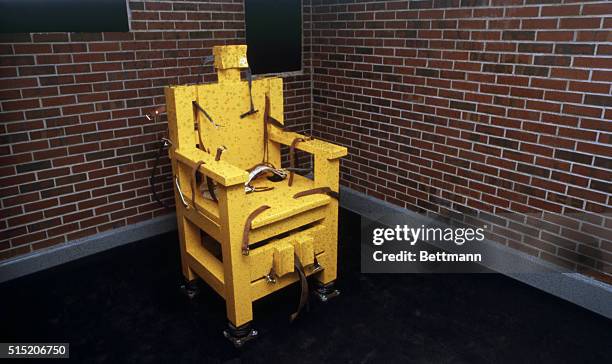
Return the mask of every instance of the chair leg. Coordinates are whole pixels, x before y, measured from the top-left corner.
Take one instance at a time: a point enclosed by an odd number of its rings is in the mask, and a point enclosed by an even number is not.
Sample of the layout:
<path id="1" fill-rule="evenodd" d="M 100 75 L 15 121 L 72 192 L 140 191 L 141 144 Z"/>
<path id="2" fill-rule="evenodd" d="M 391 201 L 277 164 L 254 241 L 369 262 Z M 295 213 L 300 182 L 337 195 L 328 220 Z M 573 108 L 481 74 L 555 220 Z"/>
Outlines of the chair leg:
<path id="1" fill-rule="evenodd" d="M 224 245 L 228 247 L 223 249 L 224 265 L 224 276 L 226 311 L 228 320 L 236 327 L 241 327 L 245 324 L 251 322 L 253 318 L 252 302 L 250 294 L 250 274 L 248 270 L 248 266 L 241 261 L 243 257 L 241 253 L 239 241 L 231 241 Z M 232 249 L 229 247 L 237 247 L 237 249 Z"/>
<path id="2" fill-rule="evenodd" d="M 199 228 L 189 221 L 184 215 L 182 207 L 178 207 L 177 212 L 178 227 L 179 235 L 181 259 L 181 265 L 183 276 L 187 282 L 191 281 L 197 278 L 197 275 L 192 271 L 187 262 L 187 245 L 198 242 L 200 233 Z"/>
<path id="3" fill-rule="evenodd" d="M 236 185 L 219 191 L 219 200 L 220 216 L 224 217 L 224 222 L 221 227 L 221 236 L 220 240 L 223 258 L 224 278 L 224 285 L 227 319 L 236 327 L 240 327 L 253 320 L 250 271 L 248 261 L 243 254 L 241 247 L 245 222 L 248 214 L 240 204 L 243 200 L 244 190 L 244 185 Z"/>
<path id="4" fill-rule="evenodd" d="M 331 290 L 337 278 L 337 263 L 338 265 L 337 257 L 338 253 L 337 212 L 337 206 L 333 206 L 328 212 L 329 216 L 327 217 L 328 225 L 327 230 L 322 237 L 323 249 L 325 252 L 325 257 L 320 262 L 324 270 L 314 276 L 316 284 L 319 288 L 329 286 Z M 323 289 L 323 293 L 326 295 L 332 292 L 327 289 Z M 337 201 L 332 203 L 337 205 Z"/>

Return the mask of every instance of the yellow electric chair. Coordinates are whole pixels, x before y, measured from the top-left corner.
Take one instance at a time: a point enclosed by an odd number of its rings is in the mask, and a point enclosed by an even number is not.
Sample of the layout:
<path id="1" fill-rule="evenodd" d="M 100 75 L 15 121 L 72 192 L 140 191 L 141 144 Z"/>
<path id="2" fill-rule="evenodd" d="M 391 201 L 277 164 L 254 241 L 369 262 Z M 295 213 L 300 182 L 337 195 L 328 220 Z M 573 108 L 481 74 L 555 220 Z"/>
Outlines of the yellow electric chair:
<path id="1" fill-rule="evenodd" d="M 308 300 L 308 276 L 313 276 L 316 284 L 315 296 L 324 301 L 338 294 L 333 287 L 337 272 L 337 247 L 339 159 L 347 154 L 346 148 L 283 130 L 283 87 L 281 78 L 269 77 L 252 80 L 249 69 L 246 80 L 241 80 L 241 71 L 248 68 L 245 45 L 213 47 L 214 65 L 218 74 L 218 82 L 209 84 L 174 86 L 165 89 L 171 147 L 169 151 L 172 164 L 183 273 L 187 282 L 193 282 L 199 277 L 225 299 L 229 326 L 224 335 L 238 347 L 258 334 L 249 326 L 253 318 L 252 302 L 299 280 L 302 292 L 294 319 Z M 294 167 L 296 149 L 313 155 L 313 179 L 297 174 Z M 281 168 L 281 145 L 290 146 L 290 168 Z"/>

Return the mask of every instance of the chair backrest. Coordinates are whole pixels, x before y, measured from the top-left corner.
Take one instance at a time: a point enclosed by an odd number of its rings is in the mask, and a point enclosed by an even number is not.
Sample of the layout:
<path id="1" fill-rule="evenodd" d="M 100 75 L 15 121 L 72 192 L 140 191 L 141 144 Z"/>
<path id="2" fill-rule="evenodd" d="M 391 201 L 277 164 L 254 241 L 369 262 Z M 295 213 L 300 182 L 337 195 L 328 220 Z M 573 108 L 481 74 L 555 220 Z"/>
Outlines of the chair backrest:
<path id="1" fill-rule="evenodd" d="M 246 59 L 246 46 L 220 46 L 213 49 L 219 82 L 207 84 L 179 86 L 171 86 L 174 97 L 167 97 L 168 102 L 175 104 L 167 106 L 174 109 L 176 120 L 169 120 L 169 124 L 176 123 L 176 128 L 170 125 L 171 132 L 178 135 L 170 135 L 181 143 L 200 144 L 200 136 L 204 148 L 214 155 L 219 147 L 226 147 L 221 159 L 243 169 L 247 169 L 262 161 L 264 151 L 263 143 L 265 98 L 267 94 L 270 100 L 270 116 L 283 123 L 283 87 L 281 77 L 253 79 L 251 90 L 254 107 L 257 112 L 242 118 L 240 116 L 250 110 L 250 102 L 248 82 L 241 79 L 240 69 L 248 67 Z M 269 160 L 276 165 L 280 162 L 280 150 L 272 146 L 269 150 Z M 193 101 L 197 102 L 211 118 L 217 126 L 213 125 L 204 114 L 193 105 Z M 199 124 L 199 131 L 194 129 L 194 123 Z"/>

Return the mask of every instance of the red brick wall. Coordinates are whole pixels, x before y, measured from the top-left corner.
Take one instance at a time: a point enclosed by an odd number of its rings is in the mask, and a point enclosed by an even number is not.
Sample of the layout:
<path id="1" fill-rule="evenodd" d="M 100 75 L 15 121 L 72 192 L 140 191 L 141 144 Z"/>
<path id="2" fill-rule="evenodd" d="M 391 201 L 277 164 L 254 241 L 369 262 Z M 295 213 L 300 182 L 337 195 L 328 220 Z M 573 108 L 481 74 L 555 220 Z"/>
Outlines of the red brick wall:
<path id="1" fill-rule="evenodd" d="M 612 2 L 533 0 L 448 0 L 363 2 L 314 0 L 312 9 L 313 125 L 316 134 L 349 147 L 350 155 L 343 163 L 342 184 L 412 210 L 491 227 L 490 237 L 498 242 L 562 266 L 609 280 L 612 276 L 612 219 L 610 213 L 612 178 L 612 95 Z"/>
<path id="2" fill-rule="evenodd" d="M 130 1 L 132 31 L 124 33 L 74 33 L 0 34 L 0 260 L 152 218 L 165 212 L 151 197 L 148 180 L 159 139 L 167 129 L 164 120 L 154 123 L 142 116 L 164 101 L 162 86 L 215 80 L 212 66 L 202 66 L 202 57 L 212 54 L 212 45 L 244 43 L 245 33 L 243 0 L 212 1 Z M 304 74 L 286 78 L 286 117 L 289 125 L 300 130 L 310 129 L 311 89 L 307 58 Z M 168 182 L 162 195 L 173 196 Z M 170 169 L 165 159 L 164 166 L 166 172 Z"/>

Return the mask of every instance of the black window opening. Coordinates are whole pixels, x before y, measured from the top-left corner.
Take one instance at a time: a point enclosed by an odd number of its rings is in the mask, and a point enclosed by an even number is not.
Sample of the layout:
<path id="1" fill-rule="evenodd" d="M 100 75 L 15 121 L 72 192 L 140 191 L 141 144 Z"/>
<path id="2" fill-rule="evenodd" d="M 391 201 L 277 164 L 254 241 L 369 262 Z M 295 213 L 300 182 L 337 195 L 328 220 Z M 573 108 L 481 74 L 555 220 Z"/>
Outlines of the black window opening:
<path id="1" fill-rule="evenodd" d="M 300 71 L 302 67 L 302 17 L 301 0 L 245 0 L 246 36 L 248 60 L 253 74 L 262 74 Z"/>
<path id="2" fill-rule="evenodd" d="M 126 0 L 0 0 L 0 32 L 5 33 L 57 32 L 129 32 L 129 18 Z"/>

